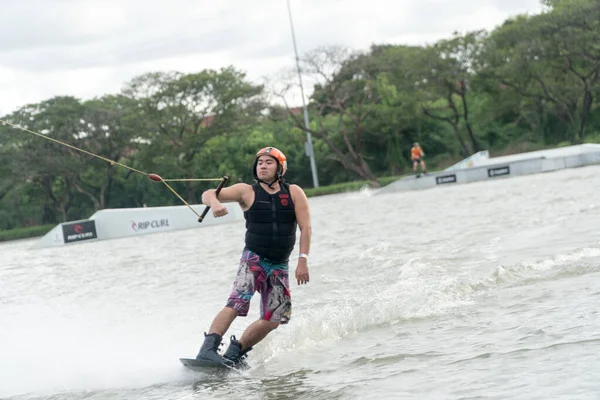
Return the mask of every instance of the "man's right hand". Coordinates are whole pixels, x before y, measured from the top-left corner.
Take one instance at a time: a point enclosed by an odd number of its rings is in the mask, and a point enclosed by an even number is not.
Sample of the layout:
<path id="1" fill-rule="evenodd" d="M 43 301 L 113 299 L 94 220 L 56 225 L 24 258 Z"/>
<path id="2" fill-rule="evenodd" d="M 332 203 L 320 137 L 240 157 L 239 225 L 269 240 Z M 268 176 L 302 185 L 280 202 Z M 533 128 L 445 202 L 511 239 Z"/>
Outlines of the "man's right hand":
<path id="1" fill-rule="evenodd" d="M 216 203 L 211 206 L 214 218 L 215 217 L 216 218 L 224 216 L 228 214 L 228 210 L 227 209 L 223 204 L 219 202 L 214 202 Z"/>

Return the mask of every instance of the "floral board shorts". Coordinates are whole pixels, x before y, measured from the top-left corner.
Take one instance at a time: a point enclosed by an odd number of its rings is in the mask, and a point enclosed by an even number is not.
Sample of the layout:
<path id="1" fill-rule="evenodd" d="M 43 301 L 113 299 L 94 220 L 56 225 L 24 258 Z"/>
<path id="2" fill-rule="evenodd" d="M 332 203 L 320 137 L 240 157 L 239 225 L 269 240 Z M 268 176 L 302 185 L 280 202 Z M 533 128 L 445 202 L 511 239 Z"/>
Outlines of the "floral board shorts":
<path id="1" fill-rule="evenodd" d="M 287 324 L 291 317 L 291 296 L 289 288 L 288 271 L 288 265 L 272 263 L 249 250 L 244 250 L 240 262 L 233 288 L 227 302 L 226 306 L 232 308 L 237 311 L 239 316 L 247 316 L 251 299 L 255 292 L 259 292 L 261 296 L 260 316 L 263 320 Z"/>

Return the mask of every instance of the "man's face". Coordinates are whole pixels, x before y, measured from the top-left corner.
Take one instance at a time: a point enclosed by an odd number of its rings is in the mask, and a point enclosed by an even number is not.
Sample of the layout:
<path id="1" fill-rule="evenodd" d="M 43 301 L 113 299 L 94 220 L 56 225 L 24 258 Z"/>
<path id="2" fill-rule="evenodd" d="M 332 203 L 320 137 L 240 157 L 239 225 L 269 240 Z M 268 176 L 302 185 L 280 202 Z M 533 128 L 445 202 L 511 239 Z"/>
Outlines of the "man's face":
<path id="1" fill-rule="evenodd" d="M 261 155 L 258 160 L 256 169 L 257 175 L 261 180 L 268 181 L 275 179 L 277 170 L 277 162 L 272 156 Z"/>

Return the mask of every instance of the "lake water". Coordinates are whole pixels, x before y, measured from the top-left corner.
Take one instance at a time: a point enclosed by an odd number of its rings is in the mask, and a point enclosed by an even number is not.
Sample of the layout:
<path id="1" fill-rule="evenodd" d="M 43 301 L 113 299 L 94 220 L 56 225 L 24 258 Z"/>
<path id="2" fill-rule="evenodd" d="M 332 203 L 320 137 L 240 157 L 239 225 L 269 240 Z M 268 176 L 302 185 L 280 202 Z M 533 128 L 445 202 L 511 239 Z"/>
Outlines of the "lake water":
<path id="1" fill-rule="evenodd" d="M 313 242 L 310 259 L 311 283 L 299 287 L 292 279 L 293 314 L 289 325 L 280 327 L 248 354 L 252 368 L 242 373 L 204 374 L 185 369 L 177 358 L 195 356 L 214 315 L 223 307 L 231 287 L 243 245 L 244 221 L 181 231 L 46 249 L 29 249 L 36 239 L 0 244 L 0 398 L 23 399 L 554 399 L 600 399 L 600 167 L 595 166 L 536 175 L 377 196 L 368 190 L 309 199 L 313 223 Z M 228 334 L 240 336 L 244 328 L 258 317 L 258 301 L 253 301 L 249 317 L 237 319 Z M 297 247 L 291 261 L 291 276 L 295 267 Z"/>

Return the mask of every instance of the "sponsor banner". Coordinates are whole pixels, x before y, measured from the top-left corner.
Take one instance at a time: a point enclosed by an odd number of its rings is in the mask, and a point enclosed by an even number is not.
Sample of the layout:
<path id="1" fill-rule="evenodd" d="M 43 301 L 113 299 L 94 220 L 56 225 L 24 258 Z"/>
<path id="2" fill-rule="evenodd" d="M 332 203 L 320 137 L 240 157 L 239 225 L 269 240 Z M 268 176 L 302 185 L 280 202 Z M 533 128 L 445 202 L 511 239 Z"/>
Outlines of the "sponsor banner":
<path id="1" fill-rule="evenodd" d="M 457 182 L 457 178 L 455 174 L 452 174 L 448 175 L 440 176 L 436 177 L 436 184 L 440 185 L 441 184 L 455 183 Z"/>
<path id="2" fill-rule="evenodd" d="M 68 243 L 85 240 L 93 239 L 97 239 L 97 234 L 94 220 L 86 220 L 86 221 L 63 224 L 62 227 L 64 243 Z"/>
<path id="3" fill-rule="evenodd" d="M 131 226 L 132 230 L 136 232 L 143 231 L 150 231 L 158 229 L 170 227 L 168 218 L 163 218 L 165 219 L 145 220 L 135 221 L 131 220 Z"/>
<path id="4" fill-rule="evenodd" d="M 510 173 L 510 167 L 508 166 L 504 166 L 502 167 L 488 168 L 488 177 L 494 177 L 498 176 L 509 175 Z"/>

